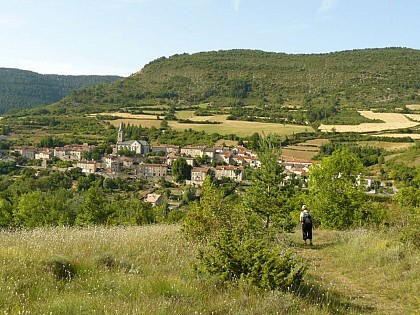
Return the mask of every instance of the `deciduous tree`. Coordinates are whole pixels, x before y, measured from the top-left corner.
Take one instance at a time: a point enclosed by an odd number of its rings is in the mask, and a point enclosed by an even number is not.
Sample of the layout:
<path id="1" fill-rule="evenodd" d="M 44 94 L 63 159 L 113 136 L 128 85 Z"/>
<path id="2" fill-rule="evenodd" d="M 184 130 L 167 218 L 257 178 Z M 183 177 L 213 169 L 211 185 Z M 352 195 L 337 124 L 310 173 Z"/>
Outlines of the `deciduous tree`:
<path id="1" fill-rule="evenodd" d="M 310 198 L 308 202 L 316 220 L 324 227 L 328 228 L 343 229 L 356 225 L 364 218 L 360 215 L 364 210 L 364 205 L 366 198 L 364 191 L 364 183 L 363 176 L 364 168 L 360 160 L 356 155 L 346 148 L 335 151 L 331 157 L 327 157 L 322 160 L 320 164 L 316 164 L 311 167 L 309 179 L 310 193 Z"/>

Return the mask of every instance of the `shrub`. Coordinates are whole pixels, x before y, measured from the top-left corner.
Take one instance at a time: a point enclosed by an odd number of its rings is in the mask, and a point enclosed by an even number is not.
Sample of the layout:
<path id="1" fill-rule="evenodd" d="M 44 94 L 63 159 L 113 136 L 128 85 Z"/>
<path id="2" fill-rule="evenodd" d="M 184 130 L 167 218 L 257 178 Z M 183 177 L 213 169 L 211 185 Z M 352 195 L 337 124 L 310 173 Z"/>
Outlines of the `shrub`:
<path id="1" fill-rule="evenodd" d="M 110 269 L 113 268 L 115 268 L 117 266 L 117 262 L 115 258 L 112 254 L 108 253 L 105 253 L 105 254 L 101 256 L 96 259 L 96 264 L 99 266 L 103 266 Z"/>
<path id="2" fill-rule="evenodd" d="M 128 272 L 132 271 L 132 265 L 130 262 L 123 259 L 117 260 L 112 253 L 106 253 L 96 258 L 96 263 L 98 266 L 102 266 L 108 269 L 113 269 L 122 270 L 126 272 Z"/>
<path id="3" fill-rule="evenodd" d="M 408 213 L 408 215 L 407 222 L 400 229 L 400 240 L 404 242 L 408 243 L 412 245 L 419 250 L 420 246 L 420 228 L 419 230 L 420 222 L 420 213 L 418 210 L 417 212 L 413 211 L 414 212 Z"/>
<path id="4" fill-rule="evenodd" d="M 208 273 L 219 276 L 222 281 L 245 280 L 261 288 L 270 290 L 279 289 L 285 289 L 291 286 L 299 285 L 302 279 L 306 269 L 305 265 L 298 259 L 293 254 L 290 250 L 285 250 L 274 247 L 270 247 L 266 240 L 259 238 L 251 238 L 245 239 L 237 233 L 230 231 L 222 231 L 213 243 L 208 251 L 200 251 L 198 256 L 199 260 L 199 265 Z"/>
<path id="5" fill-rule="evenodd" d="M 54 275 L 57 280 L 64 280 L 68 281 L 72 279 L 76 274 L 76 269 L 75 265 L 69 262 L 66 258 L 60 257 L 55 257 L 45 262 L 46 269 Z"/>

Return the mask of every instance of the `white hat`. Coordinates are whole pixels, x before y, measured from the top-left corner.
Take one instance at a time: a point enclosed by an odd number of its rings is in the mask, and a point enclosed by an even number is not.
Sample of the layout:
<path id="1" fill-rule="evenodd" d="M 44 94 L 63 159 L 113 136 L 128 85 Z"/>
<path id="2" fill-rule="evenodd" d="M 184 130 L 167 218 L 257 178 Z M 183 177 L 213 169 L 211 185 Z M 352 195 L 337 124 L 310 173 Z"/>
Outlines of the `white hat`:
<path id="1" fill-rule="evenodd" d="M 302 210 L 308 209 L 307 208 L 307 206 L 306 205 L 302 205 Z"/>

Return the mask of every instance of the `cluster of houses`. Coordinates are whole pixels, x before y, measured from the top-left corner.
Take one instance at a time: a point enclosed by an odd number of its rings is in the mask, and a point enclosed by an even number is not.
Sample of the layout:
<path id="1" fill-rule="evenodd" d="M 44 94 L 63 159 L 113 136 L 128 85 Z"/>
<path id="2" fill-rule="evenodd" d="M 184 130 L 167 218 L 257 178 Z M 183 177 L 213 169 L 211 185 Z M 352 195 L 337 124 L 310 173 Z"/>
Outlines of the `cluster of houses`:
<path id="1" fill-rule="evenodd" d="M 46 148 L 24 147 L 14 147 L 13 151 L 28 159 L 41 159 L 45 167 L 50 159 L 55 157 L 61 160 L 74 161 L 77 167 L 81 168 L 84 173 L 100 173 L 106 176 L 113 177 L 123 176 L 128 174 L 149 179 L 171 176 L 171 167 L 176 159 L 183 158 L 191 167 L 191 180 L 186 183 L 200 186 L 211 171 L 217 179 L 227 178 L 238 183 L 245 180 L 245 167 L 260 167 L 260 162 L 253 151 L 243 146 L 229 147 L 186 146 L 182 147 L 171 145 L 153 145 L 143 140 L 124 140 L 124 125 L 121 123 L 118 133 L 118 139 L 112 153 L 104 156 L 101 161 L 83 160 L 83 152 L 91 152 L 94 147 L 87 144 L 79 145 L 68 145 L 52 149 Z M 302 176 L 308 173 L 312 161 L 287 161 L 279 159 L 279 163 L 283 165 L 287 175 Z M 133 151 L 136 156 L 125 156 L 118 154 L 122 151 Z M 205 163 L 200 165 L 197 160 Z M 211 167 L 207 165 L 216 165 Z"/>
<path id="2" fill-rule="evenodd" d="M 100 161 L 84 159 L 84 152 L 92 152 L 94 147 L 88 144 L 76 145 L 68 145 L 52 149 L 48 148 L 24 147 L 16 147 L 10 151 L 18 153 L 24 158 L 42 160 L 42 166 L 47 167 L 49 159 L 56 158 L 65 161 L 72 161 L 75 166 L 81 169 L 83 173 L 92 174 L 97 173 L 111 178 L 132 176 L 136 178 L 142 177 L 152 181 L 160 178 L 171 179 L 171 169 L 174 162 L 182 157 L 191 167 L 191 179 L 185 183 L 201 187 L 207 175 L 212 174 L 218 179 L 228 179 L 239 183 L 245 179 L 245 169 L 249 167 L 256 168 L 261 165 L 255 152 L 243 146 L 227 147 L 187 146 L 183 147 L 172 145 L 153 145 L 143 140 L 124 140 L 124 125 L 121 124 L 118 133 L 118 141 L 113 147 L 112 154 L 104 155 Z M 292 178 L 301 178 L 308 174 L 313 161 L 303 160 L 285 160 L 279 157 L 279 163 L 284 167 L 285 177 L 284 185 Z M 377 183 L 373 177 L 366 179 L 365 187 L 372 193 L 385 192 L 390 195 L 396 193 L 393 183 Z M 150 202 L 154 207 L 164 203 L 165 196 L 151 192 L 145 196 L 145 201 Z M 120 153 L 129 151 L 137 153 L 133 156 L 127 156 Z"/>

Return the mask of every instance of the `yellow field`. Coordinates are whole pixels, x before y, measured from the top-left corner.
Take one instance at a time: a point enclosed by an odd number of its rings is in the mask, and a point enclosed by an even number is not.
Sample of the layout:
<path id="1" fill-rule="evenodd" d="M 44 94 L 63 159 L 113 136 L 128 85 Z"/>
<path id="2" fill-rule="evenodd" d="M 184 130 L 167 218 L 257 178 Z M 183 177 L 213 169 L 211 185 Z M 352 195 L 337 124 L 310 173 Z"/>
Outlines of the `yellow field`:
<path id="1" fill-rule="evenodd" d="M 414 143 L 398 143 L 394 142 L 376 141 L 360 141 L 359 143 L 360 145 L 371 146 L 382 148 L 386 150 L 387 151 L 395 151 L 407 149 L 412 146 L 416 144 Z"/>
<path id="2" fill-rule="evenodd" d="M 407 108 L 411 110 L 420 110 L 420 104 L 409 104 L 411 105 L 406 105 Z"/>
<path id="3" fill-rule="evenodd" d="M 405 116 L 415 121 L 420 121 L 420 114 L 405 114 Z"/>
<path id="4" fill-rule="evenodd" d="M 127 118 L 125 119 L 119 119 L 110 121 L 110 122 L 113 126 L 117 127 L 122 123 L 129 124 L 135 126 L 140 126 L 144 127 L 149 128 L 153 126 L 157 128 L 159 128 L 161 124 L 162 120 L 152 119 L 133 119 Z"/>
<path id="5" fill-rule="evenodd" d="M 330 141 L 327 139 L 310 139 L 312 140 L 308 140 L 303 143 L 302 143 L 298 145 L 309 146 L 315 146 L 319 147 L 328 143 Z"/>
<path id="6" fill-rule="evenodd" d="M 409 137 L 413 139 L 420 139 L 420 134 L 405 134 L 391 133 L 387 133 L 385 134 L 381 134 L 371 135 L 374 136 L 381 137 L 385 137 L 402 138 Z"/>
<path id="7" fill-rule="evenodd" d="M 310 160 L 314 157 L 313 156 L 317 154 L 317 150 L 313 150 L 307 151 L 303 150 L 291 149 L 287 147 L 286 147 L 282 149 L 281 156 L 284 159 L 288 160 L 292 159 L 299 160 Z"/>
<path id="8" fill-rule="evenodd" d="M 178 111 L 180 112 L 176 112 L 176 117 L 179 119 L 193 119 L 191 118 L 195 117 L 194 115 L 194 111 Z"/>
<path id="9" fill-rule="evenodd" d="M 371 111 L 359 111 L 360 114 L 370 119 L 379 119 L 385 122 L 383 123 L 364 123 L 357 125 L 320 125 L 319 129 L 323 131 L 329 132 L 335 129 L 336 132 L 374 132 L 378 131 L 391 130 L 403 128 L 408 128 L 413 127 L 419 124 L 418 122 L 414 122 L 408 119 L 407 115 L 395 113 L 375 113 Z"/>
<path id="10" fill-rule="evenodd" d="M 177 113 L 178 118 L 185 119 L 190 119 L 194 121 L 209 121 L 220 122 L 220 124 L 195 124 L 181 123 L 174 121 L 169 121 L 169 126 L 176 130 L 192 129 L 198 131 L 203 131 L 210 134 L 213 133 L 217 133 L 222 135 L 235 134 L 242 137 L 251 135 L 256 132 L 260 133 L 271 134 L 275 133 L 281 136 L 289 135 L 295 133 L 309 131 L 313 131 L 312 127 L 308 126 L 275 124 L 276 123 L 247 122 L 241 121 L 227 120 L 227 115 L 201 116 L 194 116 L 192 111 L 182 111 Z M 126 113 L 115 112 L 113 113 L 101 113 L 104 115 L 123 117 L 123 118 L 110 121 L 111 124 L 117 127 L 122 122 L 133 125 L 140 125 L 143 127 L 150 127 L 152 126 L 159 127 L 162 121 L 157 119 L 157 116 L 140 114 L 138 115 Z"/>
<path id="11" fill-rule="evenodd" d="M 227 120 L 223 120 L 220 116 L 211 120 L 212 121 L 218 121 L 222 123 L 218 124 L 183 124 L 176 122 L 170 122 L 170 127 L 177 130 L 191 129 L 208 133 L 229 134 L 235 134 L 242 137 L 251 135 L 255 132 L 269 134 L 277 134 L 283 136 L 306 131 L 312 131 L 311 127 L 295 125 L 286 125 L 270 123 L 250 122 Z M 203 119 L 205 117 L 199 117 L 203 120 L 210 120 L 208 116 L 207 119 Z"/>
<path id="12" fill-rule="evenodd" d="M 215 146 L 236 146 L 238 142 L 234 140 L 231 140 L 221 139 L 217 141 L 216 140 Z"/>
<path id="13" fill-rule="evenodd" d="M 115 116 L 125 118 L 135 119 L 142 120 L 150 120 L 157 119 L 157 115 L 138 114 L 133 114 L 121 112 L 112 112 L 108 113 L 104 113 L 92 114 L 92 116 L 100 115 L 109 116 Z"/>

